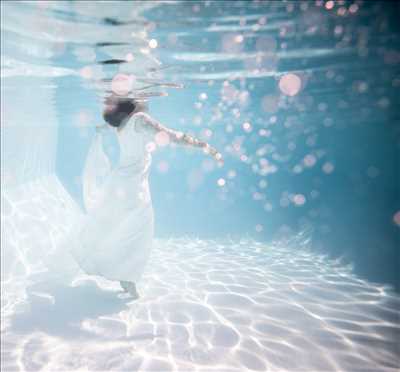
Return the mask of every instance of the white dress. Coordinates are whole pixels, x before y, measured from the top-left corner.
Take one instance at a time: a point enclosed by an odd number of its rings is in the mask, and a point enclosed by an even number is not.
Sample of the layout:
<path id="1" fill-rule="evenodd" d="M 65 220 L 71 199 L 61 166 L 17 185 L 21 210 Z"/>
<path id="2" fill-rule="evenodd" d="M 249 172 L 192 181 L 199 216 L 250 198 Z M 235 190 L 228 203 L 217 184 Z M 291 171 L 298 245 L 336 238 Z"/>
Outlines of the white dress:
<path id="1" fill-rule="evenodd" d="M 154 231 L 154 217 L 148 181 L 148 177 L 151 160 L 151 154 L 146 150 L 146 145 L 151 139 L 151 134 L 143 130 L 140 121 L 147 117 L 140 114 L 134 114 L 123 128 L 117 132 L 120 148 L 120 157 L 118 165 L 112 170 L 108 159 L 102 148 L 102 133 L 97 133 L 89 151 L 85 166 L 83 179 L 84 189 L 84 199 L 87 213 L 77 227 L 74 242 L 71 247 L 71 252 L 80 267 L 88 274 L 102 276 L 110 280 L 127 281 L 137 282 L 141 277 L 150 254 Z"/>

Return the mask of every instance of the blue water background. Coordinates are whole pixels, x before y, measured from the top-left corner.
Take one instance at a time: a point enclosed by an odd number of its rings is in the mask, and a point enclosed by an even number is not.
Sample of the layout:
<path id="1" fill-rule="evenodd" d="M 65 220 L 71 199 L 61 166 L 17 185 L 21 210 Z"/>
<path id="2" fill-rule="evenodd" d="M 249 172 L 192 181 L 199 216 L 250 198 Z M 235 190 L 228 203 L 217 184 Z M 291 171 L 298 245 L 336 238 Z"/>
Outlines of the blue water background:
<path id="1" fill-rule="evenodd" d="M 357 273 L 370 280 L 395 285 L 399 290 L 400 230 L 393 217 L 400 209 L 399 184 L 399 150 L 400 146 L 399 105 L 400 74 L 398 57 L 390 59 L 390 52 L 399 53 L 398 5 L 390 2 L 360 2 L 359 15 L 341 20 L 339 16 L 324 18 L 326 32 L 317 32 L 308 36 L 305 31 L 310 11 L 301 10 L 301 2 L 293 2 L 293 11 L 289 14 L 284 7 L 271 8 L 274 3 L 226 2 L 191 2 L 168 5 L 146 12 L 147 19 L 158 24 L 149 34 L 158 41 L 161 61 L 202 74 L 215 71 L 234 70 L 242 65 L 237 61 L 185 64 L 174 61 L 171 55 L 182 51 L 191 52 L 218 51 L 221 46 L 221 34 L 204 31 L 203 27 L 218 23 L 218 17 L 237 15 L 281 15 L 283 19 L 295 19 L 295 26 L 288 38 L 279 37 L 279 30 L 267 31 L 276 39 L 278 47 L 286 41 L 287 50 L 296 52 L 294 56 L 280 59 L 273 75 L 265 77 L 245 77 L 228 82 L 233 86 L 249 93 L 249 105 L 240 108 L 240 118 L 235 118 L 231 111 L 238 105 L 226 103 L 221 118 L 212 122 L 213 109 L 220 103 L 225 78 L 217 78 L 211 87 L 206 80 L 186 79 L 179 69 L 172 71 L 177 80 L 185 85 L 185 89 L 170 91 L 168 96 L 150 100 L 150 114 L 167 126 L 200 136 L 205 127 L 214 131 L 209 142 L 221 151 L 225 159 L 225 167 L 206 171 L 205 156 L 198 151 L 181 148 L 163 148 L 154 152 L 150 183 L 156 219 L 156 236 L 235 237 L 251 236 L 259 240 L 270 241 L 306 230 L 310 235 L 313 248 L 334 257 L 341 257 L 354 265 Z M 60 122 L 56 163 L 57 174 L 71 195 L 82 205 L 82 191 L 81 176 L 87 151 L 94 134 L 94 125 L 102 122 L 100 105 L 93 91 L 84 87 L 80 77 L 58 77 L 55 103 Z M 278 86 L 280 74 L 291 71 L 306 77 L 304 86 L 295 97 L 281 95 Z M 64 52 L 51 60 L 52 64 L 78 69 L 82 66 L 72 53 L 73 45 L 66 45 Z M 265 95 L 276 95 L 280 100 L 280 108 L 273 112 L 265 112 L 262 102 Z M 226 148 L 237 140 L 242 141 L 242 147 L 251 160 L 246 163 Z M 81 130 L 75 125 L 77 114 L 83 110 L 90 113 L 92 126 Z M 259 158 L 265 158 L 277 167 L 277 172 L 263 176 L 259 174 Z M 109 136 L 106 150 L 113 162 L 117 162 L 118 154 L 115 138 Z M 168 46 L 168 34 L 187 31 L 181 45 Z M 297 174 L 293 168 L 311 154 L 317 161 Z M 257 37 L 245 37 L 243 51 L 252 52 Z M 305 196 L 305 204 L 297 207 L 290 199 L 291 194 Z M 320 56 L 306 51 L 320 48 L 335 51 Z M 195 107 L 201 93 L 208 94 L 201 109 Z M 168 172 L 162 174 L 158 167 L 163 160 L 169 164 Z M 335 37 L 335 29 L 340 24 L 346 29 L 341 37 Z M 258 131 L 263 128 L 272 132 L 268 138 L 259 136 Z M 253 130 L 247 134 L 241 125 L 248 120 Z M 257 150 L 265 145 L 269 146 L 265 155 L 257 156 Z M 330 175 L 322 170 L 326 163 L 334 167 Z M 222 177 L 227 184 L 221 188 L 217 182 Z M 236 177 L 229 179 L 228 171 L 236 171 Z M 233 125 L 233 132 L 226 133 L 226 125 Z M 262 180 L 268 182 L 265 188 L 259 187 Z M 342 52 L 339 41 L 345 39 L 347 35 Z M 228 22 L 234 33 L 236 23 Z M 97 51 L 96 59 L 102 59 L 101 51 Z M 343 2 L 348 9 L 351 2 Z M 198 18 L 191 23 L 191 16 Z"/>

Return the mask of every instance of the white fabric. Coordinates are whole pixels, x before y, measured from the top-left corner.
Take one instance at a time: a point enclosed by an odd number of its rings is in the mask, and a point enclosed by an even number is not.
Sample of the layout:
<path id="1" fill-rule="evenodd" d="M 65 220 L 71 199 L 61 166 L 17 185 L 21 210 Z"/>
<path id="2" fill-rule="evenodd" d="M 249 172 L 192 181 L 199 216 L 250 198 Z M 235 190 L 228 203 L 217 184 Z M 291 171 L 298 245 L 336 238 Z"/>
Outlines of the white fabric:
<path id="1" fill-rule="evenodd" d="M 76 231 L 71 248 L 71 252 L 82 269 L 87 273 L 93 275 L 99 275 L 111 280 L 138 281 L 142 275 L 151 250 L 154 231 L 154 222 L 153 211 L 148 181 L 148 175 L 151 162 L 151 155 L 146 149 L 146 145 L 150 138 L 150 133 L 136 129 L 136 125 L 141 119 L 141 115 L 133 115 L 125 126 L 117 132 L 120 148 L 120 159 L 118 165 L 106 176 L 108 160 L 104 160 L 106 156 L 102 149 L 100 133 L 97 133 L 88 155 L 84 176 L 84 184 L 86 188 L 86 196 L 85 203 L 88 203 L 88 212 L 83 219 L 76 224 Z"/>
<path id="2" fill-rule="evenodd" d="M 95 137 L 90 147 L 86 161 L 83 174 L 83 198 L 86 211 L 90 213 L 92 211 L 96 209 L 97 205 L 102 199 L 102 193 L 104 190 L 104 183 L 111 171 L 111 162 L 104 152 L 101 132 L 96 132 Z"/>

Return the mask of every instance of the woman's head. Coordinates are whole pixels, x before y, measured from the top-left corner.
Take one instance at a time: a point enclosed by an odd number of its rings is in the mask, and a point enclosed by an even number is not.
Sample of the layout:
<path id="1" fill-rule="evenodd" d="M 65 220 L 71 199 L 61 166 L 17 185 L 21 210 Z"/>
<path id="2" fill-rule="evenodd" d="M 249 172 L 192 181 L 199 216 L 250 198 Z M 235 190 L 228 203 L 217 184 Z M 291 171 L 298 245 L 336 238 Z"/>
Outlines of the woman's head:
<path id="1" fill-rule="evenodd" d="M 110 125 L 114 127 L 121 128 L 129 119 L 132 114 L 136 112 L 139 105 L 133 99 L 124 97 L 113 96 L 108 97 L 105 101 L 105 107 L 103 113 L 103 117 L 106 122 Z"/>

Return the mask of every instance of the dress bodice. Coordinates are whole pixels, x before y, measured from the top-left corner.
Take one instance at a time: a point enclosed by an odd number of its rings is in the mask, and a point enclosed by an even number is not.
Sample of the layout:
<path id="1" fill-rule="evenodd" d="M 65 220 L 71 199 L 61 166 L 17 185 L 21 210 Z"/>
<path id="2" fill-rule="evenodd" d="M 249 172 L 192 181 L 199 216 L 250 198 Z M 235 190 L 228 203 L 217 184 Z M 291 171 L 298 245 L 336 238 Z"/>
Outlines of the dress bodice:
<path id="1" fill-rule="evenodd" d="M 138 122 L 140 119 L 140 115 L 133 115 L 122 129 L 117 131 L 117 135 L 119 143 L 120 149 L 120 156 L 119 165 L 127 165 L 147 163 L 147 162 L 151 157 L 150 153 L 146 147 L 147 143 L 151 140 L 149 133 L 145 131 L 138 130 Z"/>

